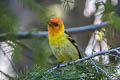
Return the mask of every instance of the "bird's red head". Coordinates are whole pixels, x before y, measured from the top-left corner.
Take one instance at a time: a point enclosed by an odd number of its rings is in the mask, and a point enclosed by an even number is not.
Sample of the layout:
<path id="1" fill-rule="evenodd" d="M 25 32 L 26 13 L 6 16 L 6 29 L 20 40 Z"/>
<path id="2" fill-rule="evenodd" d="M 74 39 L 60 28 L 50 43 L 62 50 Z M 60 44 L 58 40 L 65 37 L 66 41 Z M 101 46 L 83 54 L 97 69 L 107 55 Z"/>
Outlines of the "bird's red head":
<path id="1" fill-rule="evenodd" d="M 50 19 L 50 23 L 48 25 L 48 30 L 49 34 L 60 35 L 58 34 L 64 33 L 64 24 L 62 20 L 59 18 L 55 17 Z"/>
<path id="2" fill-rule="evenodd" d="M 53 17 L 55 18 L 51 18 L 50 22 L 53 23 L 59 23 L 61 19 L 59 18 Z"/>

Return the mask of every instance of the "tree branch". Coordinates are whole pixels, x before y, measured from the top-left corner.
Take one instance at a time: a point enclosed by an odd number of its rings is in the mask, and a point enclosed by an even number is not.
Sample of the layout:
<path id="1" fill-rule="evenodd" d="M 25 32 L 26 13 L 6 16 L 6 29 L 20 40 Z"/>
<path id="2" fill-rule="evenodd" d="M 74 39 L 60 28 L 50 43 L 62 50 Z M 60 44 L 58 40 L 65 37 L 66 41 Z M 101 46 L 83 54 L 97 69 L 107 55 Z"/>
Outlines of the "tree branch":
<path id="1" fill-rule="evenodd" d="M 15 34 L 11 33 L 6 33 L 8 34 L 4 33 L 6 34 L 0 34 L 0 41 L 2 41 L 6 40 L 10 37 L 12 37 L 18 39 L 28 39 L 32 37 L 47 37 L 48 36 L 48 32 L 47 31 L 43 31 L 41 32 L 19 32 Z M 69 33 L 75 33 L 85 31 L 92 30 L 103 27 L 104 26 L 108 24 L 108 22 L 102 22 L 104 23 L 93 25 L 84 26 L 80 27 L 70 28 L 66 29 L 66 32 Z"/>
<path id="2" fill-rule="evenodd" d="M 115 51 L 117 50 L 118 51 L 120 48 L 119 46 L 118 48 L 116 48 L 104 51 L 98 52 L 92 55 L 88 56 L 84 58 L 78 59 L 74 61 L 63 64 L 60 65 L 52 68 L 46 71 L 45 73 L 51 72 L 59 68 L 65 67 L 65 66 L 69 65 L 80 62 L 91 59 L 92 58 L 96 56 L 107 54 L 108 54 L 112 52 L 116 52 L 118 54 L 119 54 L 120 51 L 118 52 Z"/>
<path id="3" fill-rule="evenodd" d="M 88 56 L 84 58 L 78 59 L 77 60 L 66 63 L 59 65 L 47 70 L 47 71 L 42 74 L 44 74 L 52 72 L 58 69 L 59 68 L 66 67 L 66 66 L 74 64 L 80 62 L 91 59 L 94 57 L 101 55 L 108 54 L 112 52 L 114 52 L 120 55 L 119 53 L 120 53 L 119 49 L 120 51 L 120 47 L 116 47 L 118 48 L 114 48 L 109 50 L 98 52 L 95 53 L 95 54 Z M 39 75 L 38 75 L 35 77 L 33 77 L 35 78 L 30 80 L 34 80 L 42 76 L 40 73 Z M 99 69 L 100 69 L 100 68 L 99 67 Z M 102 69 L 102 71 L 103 71 L 103 70 Z M 105 73 L 105 72 L 104 71 L 104 73 Z"/>

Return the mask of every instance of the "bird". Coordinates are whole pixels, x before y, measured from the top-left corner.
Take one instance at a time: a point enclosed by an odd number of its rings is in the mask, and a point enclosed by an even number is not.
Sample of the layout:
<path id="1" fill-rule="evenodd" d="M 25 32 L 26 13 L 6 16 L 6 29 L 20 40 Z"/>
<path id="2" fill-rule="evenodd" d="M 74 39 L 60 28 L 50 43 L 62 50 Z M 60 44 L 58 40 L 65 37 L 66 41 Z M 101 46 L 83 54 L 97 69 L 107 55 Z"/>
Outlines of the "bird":
<path id="1" fill-rule="evenodd" d="M 63 63 L 75 60 L 82 58 L 82 57 L 75 41 L 65 32 L 64 28 L 64 24 L 62 20 L 63 19 L 61 19 L 57 17 L 52 17 L 54 18 L 51 18 L 48 24 L 48 37 L 49 43 L 51 50 L 58 60 L 59 62 Z"/>

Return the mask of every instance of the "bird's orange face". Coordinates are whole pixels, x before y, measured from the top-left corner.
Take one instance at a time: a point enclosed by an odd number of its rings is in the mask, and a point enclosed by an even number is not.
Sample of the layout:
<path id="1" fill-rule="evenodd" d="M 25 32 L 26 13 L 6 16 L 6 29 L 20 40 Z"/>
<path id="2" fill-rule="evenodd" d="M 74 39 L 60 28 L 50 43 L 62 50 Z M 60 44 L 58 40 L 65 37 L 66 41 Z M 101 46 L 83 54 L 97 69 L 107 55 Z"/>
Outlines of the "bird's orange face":
<path id="1" fill-rule="evenodd" d="M 51 18 L 50 23 L 48 25 L 48 31 L 50 35 L 55 35 L 53 36 L 58 35 L 60 35 L 58 34 L 64 33 L 64 26 L 63 21 L 59 18 L 53 17 L 55 18 Z"/>

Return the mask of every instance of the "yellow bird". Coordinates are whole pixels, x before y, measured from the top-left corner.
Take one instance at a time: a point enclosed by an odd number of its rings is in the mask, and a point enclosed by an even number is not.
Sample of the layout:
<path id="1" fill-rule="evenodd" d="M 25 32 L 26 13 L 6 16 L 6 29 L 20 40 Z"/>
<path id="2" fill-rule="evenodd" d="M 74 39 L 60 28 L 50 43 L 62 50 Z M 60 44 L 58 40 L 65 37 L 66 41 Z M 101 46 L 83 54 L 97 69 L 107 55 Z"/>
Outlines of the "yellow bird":
<path id="1" fill-rule="evenodd" d="M 49 44 L 51 49 L 53 53 L 60 62 L 66 62 L 74 60 L 81 58 L 81 56 L 77 46 L 74 40 L 73 40 L 68 36 L 70 35 L 67 35 L 64 31 L 64 25 L 63 21 L 59 18 L 54 17 L 54 18 L 51 19 L 49 24 L 48 25 L 48 30 Z"/>

